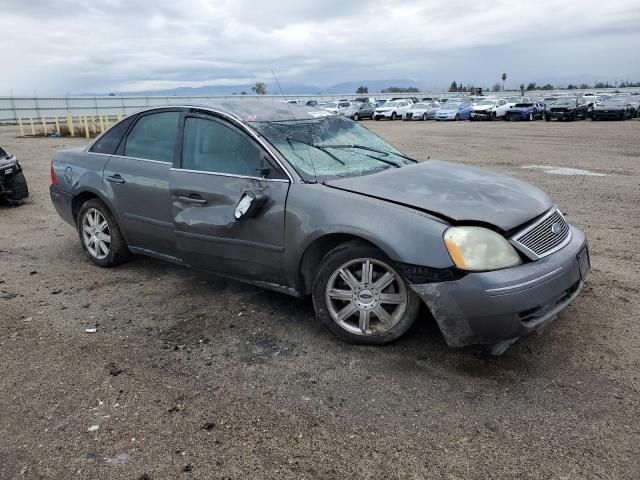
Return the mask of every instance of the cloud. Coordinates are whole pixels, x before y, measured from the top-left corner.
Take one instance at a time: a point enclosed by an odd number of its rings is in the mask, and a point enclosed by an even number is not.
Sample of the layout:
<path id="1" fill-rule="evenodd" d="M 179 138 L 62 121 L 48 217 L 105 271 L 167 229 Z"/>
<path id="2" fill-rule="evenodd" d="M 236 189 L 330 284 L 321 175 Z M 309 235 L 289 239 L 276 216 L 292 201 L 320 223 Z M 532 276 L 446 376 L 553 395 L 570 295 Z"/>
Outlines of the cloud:
<path id="1" fill-rule="evenodd" d="M 544 78 L 569 78 L 586 74 L 607 79 L 640 78 L 640 67 L 636 53 L 640 44 L 640 4 L 635 0 L 611 0 L 603 3 L 592 0 L 542 0 L 535 2 L 436 0 L 366 0 L 307 2 L 296 0 L 273 0 L 269 2 L 248 0 L 115 0 L 92 2 L 74 0 L 40 1 L 4 0 L 0 19 L 2 62 L 0 94 L 52 93 L 100 92 L 213 84 L 237 84 L 269 79 L 273 68 L 283 81 L 321 85 L 359 79 L 412 78 L 427 87 L 445 87 L 453 78 L 478 85 L 491 85 L 502 71 L 509 72 L 509 82 L 539 81 Z"/>

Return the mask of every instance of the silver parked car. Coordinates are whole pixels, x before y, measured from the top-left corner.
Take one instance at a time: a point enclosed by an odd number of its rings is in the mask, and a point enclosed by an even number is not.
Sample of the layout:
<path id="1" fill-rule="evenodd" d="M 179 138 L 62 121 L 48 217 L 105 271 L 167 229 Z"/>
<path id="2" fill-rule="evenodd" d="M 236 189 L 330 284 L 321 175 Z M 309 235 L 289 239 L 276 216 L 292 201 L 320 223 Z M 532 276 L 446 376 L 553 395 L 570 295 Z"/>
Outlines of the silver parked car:
<path id="1" fill-rule="evenodd" d="M 577 296 L 591 267 L 584 232 L 566 222 L 557 205 L 540 189 L 510 177 L 459 164 L 437 161 L 416 162 L 353 120 L 308 106 L 246 101 L 209 106 L 181 106 L 145 110 L 120 121 L 86 147 L 61 150 L 51 164 L 51 198 L 59 215 L 77 230 L 82 247 L 93 264 L 108 267 L 125 261 L 132 252 L 246 281 L 298 297 L 312 296 L 318 319 L 337 336 L 352 343 L 385 344 L 406 333 L 425 304 L 451 347 L 483 343 L 499 354 L 518 338 L 543 327 Z"/>
<path id="2" fill-rule="evenodd" d="M 434 119 L 436 113 L 440 107 L 440 104 L 437 102 L 426 102 L 424 103 L 417 103 L 412 105 L 409 110 L 404 113 L 403 120 L 423 120 Z"/>

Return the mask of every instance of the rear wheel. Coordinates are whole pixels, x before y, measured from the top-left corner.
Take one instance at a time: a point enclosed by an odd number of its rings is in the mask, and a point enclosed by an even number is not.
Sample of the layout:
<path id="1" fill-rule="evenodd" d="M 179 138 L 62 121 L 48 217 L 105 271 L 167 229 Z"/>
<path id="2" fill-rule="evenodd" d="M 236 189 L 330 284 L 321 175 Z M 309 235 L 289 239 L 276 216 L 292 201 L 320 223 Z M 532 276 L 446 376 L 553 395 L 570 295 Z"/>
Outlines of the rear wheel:
<path id="1" fill-rule="evenodd" d="M 397 118 L 397 116 L 396 112 L 393 112 L 391 116 L 391 120 L 395 121 Z"/>
<path id="2" fill-rule="evenodd" d="M 82 247 L 89 259 L 97 266 L 108 267 L 124 262 L 129 258 L 130 253 L 116 220 L 110 211 L 100 199 L 90 199 L 82 205 L 77 218 L 77 227 Z"/>
<path id="3" fill-rule="evenodd" d="M 326 255 L 319 266 L 313 285 L 313 301 L 317 317 L 327 329 L 339 338 L 350 343 L 374 345 L 381 345 L 395 340 L 405 333 L 416 320 L 420 306 L 420 299 L 408 286 L 401 272 L 385 254 L 375 247 L 360 241 L 353 241 L 340 245 Z"/>

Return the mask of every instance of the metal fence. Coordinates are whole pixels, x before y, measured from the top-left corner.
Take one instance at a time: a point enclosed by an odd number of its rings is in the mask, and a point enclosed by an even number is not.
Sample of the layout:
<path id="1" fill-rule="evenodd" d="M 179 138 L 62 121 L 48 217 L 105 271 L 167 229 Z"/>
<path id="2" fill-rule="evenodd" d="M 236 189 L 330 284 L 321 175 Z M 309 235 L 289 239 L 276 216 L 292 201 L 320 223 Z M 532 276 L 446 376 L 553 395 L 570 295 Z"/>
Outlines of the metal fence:
<path id="1" fill-rule="evenodd" d="M 188 105 L 207 104 L 229 100 L 257 100 L 267 102 L 278 102 L 283 101 L 283 95 L 226 95 L 222 96 L 104 96 L 88 97 L 84 96 L 64 97 L 0 97 L 0 123 L 16 123 L 20 119 L 26 122 L 31 118 L 38 119 L 42 117 L 64 117 L 68 114 L 75 116 L 96 115 L 126 115 L 148 107 L 171 105 Z M 324 95 L 287 95 L 286 98 L 291 99 L 326 101 L 354 98 L 357 94 L 326 94 Z M 377 98 L 389 98 L 395 96 L 433 96 L 433 93 L 413 93 L 411 94 L 364 94 Z M 452 94 L 438 93 L 439 97 Z"/>
<path id="2" fill-rule="evenodd" d="M 0 123 L 16 124 L 20 120 L 26 123 L 43 118 L 65 117 L 69 115 L 74 117 L 91 116 L 120 116 L 129 114 L 151 106 L 208 104 L 231 99 L 236 100 L 257 100 L 267 102 L 283 102 L 283 95 L 223 95 L 221 96 L 101 96 L 89 97 L 85 96 L 51 97 L 0 97 Z M 383 99 L 397 96 L 432 97 L 439 98 L 462 95 L 458 93 L 425 91 L 414 93 L 373 93 L 361 95 Z M 334 94 L 298 95 L 288 94 L 286 98 L 291 99 L 325 101 L 351 99 L 360 95 L 351 93 L 349 94 Z M 528 96 L 539 97 L 559 93 L 556 91 L 539 91 L 535 92 L 524 92 Z M 520 90 L 494 93 L 485 91 L 485 95 L 515 96 L 520 94 Z M 583 92 L 578 90 L 566 91 L 562 94 Z M 639 89 L 615 89 L 622 91 Z"/>

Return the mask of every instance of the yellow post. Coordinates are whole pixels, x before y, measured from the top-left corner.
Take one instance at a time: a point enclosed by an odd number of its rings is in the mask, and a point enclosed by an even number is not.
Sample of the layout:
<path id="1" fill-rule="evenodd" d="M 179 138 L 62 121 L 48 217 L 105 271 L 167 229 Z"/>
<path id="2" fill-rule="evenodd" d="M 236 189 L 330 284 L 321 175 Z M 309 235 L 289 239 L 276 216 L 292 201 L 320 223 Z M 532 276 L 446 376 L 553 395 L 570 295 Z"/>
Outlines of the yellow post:
<path id="1" fill-rule="evenodd" d="M 98 115 L 100 124 L 100 131 L 101 133 L 104 132 L 104 126 L 103 119 L 102 115 Z"/>
<path id="2" fill-rule="evenodd" d="M 34 116 L 30 115 L 30 124 L 31 128 L 32 136 L 35 136 L 35 129 L 34 124 L 33 117 Z"/>
<path id="3" fill-rule="evenodd" d="M 61 136 L 61 133 L 59 121 L 58 117 L 56 115 L 55 119 L 55 123 L 56 129 L 58 136 Z"/>
<path id="4" fill-rule="evenodd" d="M 20 135 L 23 137 L 25 136 L 24 131 L 24 130 L 21 117 L 19 115 L 17 118 L 20 131 Z"/>
<path id="5" fill-rule="evenodd" d="M 90 138 L 89 128 L 88 119 L 87 121 L 87 117 L 85 114 L 84 119 L 84 124 L 86 136 L 86 138 Z"/>
<path id="6" fill-rule="evenodd" d="M 122 114 L 118 114 L 117 118 L 119 122 L 122 118 Z"/>
<path id="7" fill-rule="evenodd" d="M 47 131 L 46 122 L 44 115 L 42 115 L 41 118 L 43 129 L 43 134 L 46 138 L 47 135 Z"/>
<path id="8" fill-rule="evenodd" d="M 74 129 L 73 120 L 71 115 L 68 111 L 67 116 L 67 124 L 69 132 L 69 134 L 73 137 L 75 136 L 74 132 Z"/>

